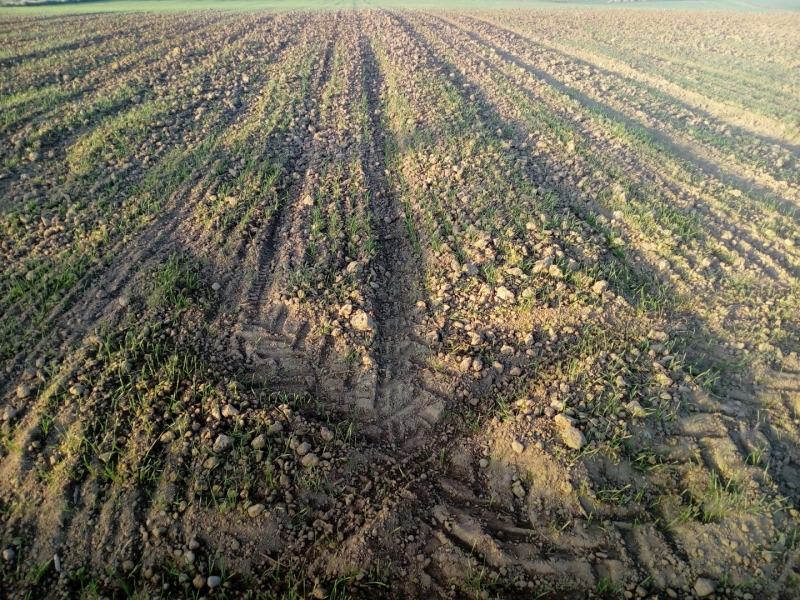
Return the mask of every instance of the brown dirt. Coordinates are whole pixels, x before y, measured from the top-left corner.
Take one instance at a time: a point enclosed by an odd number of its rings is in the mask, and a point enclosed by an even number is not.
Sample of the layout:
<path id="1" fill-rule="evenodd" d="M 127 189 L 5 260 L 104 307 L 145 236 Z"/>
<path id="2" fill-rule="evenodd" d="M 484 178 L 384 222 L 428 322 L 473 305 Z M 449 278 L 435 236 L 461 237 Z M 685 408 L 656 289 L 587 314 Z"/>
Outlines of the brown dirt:
<path id="1" fill-rule="evenodd" d="M 572 10 L 556 11 L 125 15 L 11 19 L 1 22 L 0 221 L 0 596 L 6 598 L 127 597 L 358 598 L 793 598 L 798 590 L 800 360 L 797 104 L 777 92 L 797 83 L 798 22 L 794 16 Z"/>

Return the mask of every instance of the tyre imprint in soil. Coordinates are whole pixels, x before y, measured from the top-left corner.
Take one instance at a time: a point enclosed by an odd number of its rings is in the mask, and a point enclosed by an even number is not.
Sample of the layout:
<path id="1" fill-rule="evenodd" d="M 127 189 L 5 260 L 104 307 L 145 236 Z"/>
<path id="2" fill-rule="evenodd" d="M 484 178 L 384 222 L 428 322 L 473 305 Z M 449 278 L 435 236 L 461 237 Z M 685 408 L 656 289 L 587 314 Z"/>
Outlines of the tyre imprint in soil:
<path id="1" fill-rule="evenodd" d="M 65 306 L 50 316 L 52 330 L 69 332 L 61 343 L 62 349 L 76 344 L 100 322 L 118 322 L 126 309 L 114 300 L 126 296 L 138 272 L 161 263 L 168 255 L 177 250 L 185 252 L 194 245 L 196 256 L 202 256 L 203 239 L 187 244 L 185 240 L 194 238 L 187 234 L 187 228 L 193 228 L 192 210 L 198 199 L 197 189 L 203 189 L 215 176 L 212 170 L 198 181 L 189 177 L 165 203 L 164 212 L 132 241 L 117 243 L 123 249 L 108 267 L 98 266 L 84 277 L 94 282 L 81 299 L 70 305 L 70 296 L 64 300 Z M 125 510 L 120 519 L 112 516 L 111 506 L 103 506 L 102 519 L 87 530 L 85 524 L 92 521 L 93 506 L 81 504 L 80 497 L 95 495 L 97 482 L 84 475 L 82 479 L 48 498 L 48 506 L 42 507 L 36 530 L 48 531 L 61 526 L 66 527 L 65 536 L 77 535 L 82 540 L 94 539 L 93 549 L 123 533 L 129 538 L 142 520 L 141 514 L 158 499 L 160 492 L 154 489 L 152 496 L 146 494 L 144 489 L 137 490 L 133 502 L 125 504 Z M 2 463 L 4 477 L 25 477 L 36 466 L 26 453 L 21 453 L 17 462 L 7 460 Z M 34 411 L 30 411 L 31 418 L 25 419 L 16 436 L 24 448 L 39 436 L 41 418 L 32 418 Z M 50 383 L 49 387 L 54 390 L 64 385 L 75 365 L 67 361 L 61 369 L 62 374 Z M 60 502 L 71 504 L 79 511 L 70 518 L 58 517 Z M 40 354 L 57 343 L 52 335 L 40 342 L 36 349 Z M 248 105 L 244 104 L 240 109 L 227 115 L 228 122 L 234 122 L 238 115 L 247 113 Z M 43 536 L 40 543 L 47 545 L 57 541 Z M 98 290 L 108 290 L 109 294 L 100 299 L 97 295 Z M 93 557 L 101 564 L 103 556 L 101 552 Z M 92 533 L 96 529 L 104 538 L 100 540 Z M 215 320 L 215 310 L 206 315 L 211 320 Z M 125 533 L 118 530 L 118 525 L 126 528 Z M 74 522 L 80 534 L 70 526 Z M 138 503 L 144 499 L 144 507 Z"/>
<path id="2" fill-rule="evenodd" d="M 635 152 L 624 146 L 606 148 L 608 153 L 616 156 L 618 161 L 632 166 L 643 184 L 645 177 L 656 177 L 663 188 L 670 188 L 676 185 L 686 191 L 697 205 L 706 205 L 706 213 L 714 206 L 709 203 L 710 198 L 706 197 L 695 186 L 687 186 L 671 180 L 638 157 Z M 739 231 L 739 236 L 744 239 L 756 252 L 749 256 L 763 272 L 778 283 L 784 283 L 792 279 L 791 275 L 779 262 L 780 256 L 764 247 L 765 239 L 754 227 L 751 232 Z M 712 242 L 720 243 L 722 232 L 720 227 L 712 221 L 705 224 L 704 232 Z M 687 291 L 698 284 L 694 281 L 682 277 L 677 283 L 686 287 Z M 458 43 L 439 33 L 440 40 L 458 50 Z M 498 98 L 491 94 L 486 101 L 491 105 L 495 105 L 502 113 L 502 104 L 498 105 Z M 425 23 L 424 27 L 435 27 L 434 23 L 442 23 L 445 27 L 450 26 L 448 22 L 437 17 L 433 22 Z M 481 83 L 469 75 L 468 80 L 480 90 Z M 492 66 L 493 71 L 501 77 L 508 78 L 498 67 Z M 473 39 L 479 39 L 471 31 L 462 31 L 463 35 Z M 658 272 L 656 265 L 651 265 L 649 271 Z M 469 49 L 463 49 L 464 55 L 469 55 Z M 525 125 L 519 124 L 519 129 L 525 131 Z M 599 204 L 596 209 L 605 211 Z M 523 83 L 522 88 L 526 89 L 527 85 Z M 694 294 L 701 290 L 693 289 Z M 700 281 L 701 286 L 706 282 Z"/>
<path id="3" fill-rule="evenodd" d="M 567 93 L 578 100 L 582 106 L 592 110 L 605 112 L 628 126 L 634 125 L 643 128 L 652 138 L 668 148 L 671 152 L 707 173 L 743 192 L 748 193 L 762 203 L 771 196 L 779 201 L 778 208 L 783 215 L 794 216 L 798 210 L 796 200 L 781 196 L 780 183 L 770 178 L 760 187 L 754 189 L 752 179 L 746 177 L 742 169 L 726 163 L 726 159 L 715 150 L 708 148 L 706 157 L 692 145 L 698 142 L 692 138 L 687 139 L 674 131 L 655 127 L 638 122 L 630 114 L 613 109 L 599 99 L 592 98 L 580 89 L 562 81 L 548 70 L 532 66 L 520 55 L 506 49 L 506 45 L 498 45 L 497 41 L 487 37 L 490 33 L 496 35 L 509 34 L 510 30 L 502 28 L 488 21 L 480 20 L 467 20 L 468 26 L 464 21 L 429 13 L 425 13 L 430 22 L 438 21 L 458 29 L 479 47 L 485 47 L 504 60 L 537 77 L 558 92 Z M 558 58 L 565 59 L 562 54 L 545 45 L 523 38 L 526 44 L 543 52 L 551 52 Z M 649 165 L 642 172 L 653 168 Z"/>
<path id="4" fill-rule="evenodd" d="M 797 134 L 773 117 L 763 113 L 757 115 L 736 105 L 685 87 L 678 81 L 639 69 L 619 59 L 596 50 L 582 47 L 578 44 L 563 44 L 559 40 L 544 36 L 538 39 L 534 32 L 525 30 L 528 24 L 523 20 L 515 26 L 493 16 L 484 13 L 470 16 L 474 21 L 482 21 L 498 28 L 507 28 L 526 40 L 535 39 L 572 60 L 582 60 L 603 71 L 618 77 L 631 79 L 674 97 L 677 101 L 706 118 L 728 123 L 747 134 L 762 138 L 771 145 L 778 144 L 790 151 L 797 152 L 800 147 L 797 143 Z"/>
<path id="5" fill-rule="evenodd" d="M 451 461 L 457 466 L 435 482 L 438 504 L 433 510 L 436 520 L 444 526 L 437 532 L 468 555 L 477 551 L 483 555 L 490 566 L 497 568 L 513 564 L 520 565 L 526 575 L 533 578 L 556 575 L 567 577 L 585 587 L 607 576 L 612 568 L 631 568 L 630 560 L 617 548 L 614 533 L 592 524 L 583 523 L 573 531 L 555 536 L 545 525 L 555 515 L 560 519 L 581 520 L 583 510 L 578 504 L 565 503 L 560 493 L 547 490 L 560 485 L 553 473 L 557 466 L 543 453 L 527 451 L 522 461 L 505 459 L 491 462 L 490 470 L 483 474 L 473 466 L 466 471 L 459 463 L 467 454 L 459 446 L 449 451 L 456 456 Z M 502 481 L 511 481 L 512 472 L 523 465 L 541 474 L 541 486 L 546 490 L 542 506 L 521 506 L 497 495 Z M 411 36 L 440 72 L 449 72 L 433 50 L 406 19 L 407 15 L 389 14 L 407 36 Z M 444 554 L 436 554 L 437 578 L 441 583 L 456 567 L 450 557 Z M 576 559 L 571 551 L 574 546 L 601 553 L 604 559 L 591 566 L 581 559 Z M 511 527 L 498 519 L 487 498 L 499 501 L 503 511 L 513 516 Z M 539 540 L 531 544 L 531 538 Z M 498 541 L 497 532 L 503 540 Z M 448 478 L 457 477 L 458 481 Z"/>
<path id="6" fill-rule="evenodd" d="M 97 266 L 86 276 L 88 295 L 66 303 L 47 325 L 71 331 L 70 344 L 102 324 L 119 325 L 122 314 L 116 302 L 104 303 L 94 294 L 102 287 L 116 297 L 134 291 L 137 270 L 154 268 L 174 249 L 203 265 L 203 283 L 222 282 L 217 299 L 205 315 L 208 355 L 233 377 L 249 371 L 269 389 L 286 393 L 309 392 L 327 408 L 343 409 L 370 442 L 327 457 L 350 464 L 312 494 L 298 482 L 312 470 L 280 469 L 298 480 L 278 486 L 259 480 L 250 498 L 269 507 L 250 521 L 249 500 L 228 512 L 203 504 L 183 461 L 174 450 L 161 453 L 165 475 L 158 484 L 125 485 L 126 502 L 115 508 L 100 479 L 87 475 L 49 492 L 32 524 L 36 553 L 50 557 L 61 540 L 69 540 L 70 557 L 102 569 L 110 557 L 141 556 L 147 580 L 159 586 L 157 565 L 173 555 L 172 537 L 187 543 L 197 535 L 209 557 L 222 551 L 234 572 L 254 572 L 258 552 L 271 564 L 291 556 L 320 587 L 338 577 L 351 585 L 377 562 L 388 561 L 397 567 L 385 593 L 376 587 L 349 588 L 356 597 L 474 597 L 476 583 L 501 580 L 499 595 L 524 598 L 563 586 L 562 597 L 589 597 L 608 582 L 623 581 L 630 596 L 690 589 L 699 575 L 737 567 L 735 548 L 768 548 L 773 541 L 772 514 L 742 512 L 708 520 L 697 515 L 679 521 L 674 510 L 703 507 L 694 496 L 697 485 L 712 479 L 727 487 L 737 474 L 758 487 L 796 496 L 796 449 L 760 413 L 766 404 L 790 426 L 798 405 L 800 365 L 787 358 L 781 374 L 764 369 L 756 385 L 723 383 L 716 398 L 687 378 L 670 383 L 670 393 L 692 408 L 666 418 L 636 418 L 616 409 L 608 423 L 630 426 L 631 447 L 577 457 L 568 455 L 553 425 L 555 404 L 546 404 L 564 388 L 526 391 L 536 414 L 512 407 L 506 416 L 487 410 L 475 427 L 460 424 L 460 397 L 453 400 L 447 386 L 473 386 L 471 375 L 448 369 L 438 378 L 429 377 L 426 351 L 446 341 L 447 327 L 430 323 L 434 311 L 416 302 L 434 299 L 422 285 L 426 254 L 417 256 L 403 226 L 400 196 L 381 148 L 392 139 L 392 129 L 378 112 L 390 90 L 370 35 L 402 41 L 387 52 L 398 73 L 409 66 L 408 47 L 426 57 L 426 75 L 449 81 L 464 104 L 473 90 L 486 109 L 480 116 L 505 126 L 516 123 L 489 80 L 448 75 L 459 68 L 440 55 L 446 49 L 468 58 L 472 49 L 442 21 L 423 16 L 383 13 L 329 15 L 313 41 L 328 40 L 311 69 L 308 93 L 291 109 L 294 117 L 314 110 L 335 76 L 343 88 L 326 114 L 319 140 L 308 131 L 264 146 L 269 160 L 288 150 L 279 180 L 286 197 L 250 243 L 244 231 L 207 232 L 195 210 L 217 176 L 210 158 L 166 200 L 162 213 L 106 266 Z M 316 325 L 336 315 L 326 306 L 290 294 L 289 273 L 308 264 L 309 199 L 323 188 L 318 174 L 323 168 L 349 160 L 365 176 L 372 225 L 378 240 L 377 253 L 363 265 L 354 287 L 377 324 L 375 335 L 318 335 Z M 3 475 L 33 477 L 35 451 L 28 450 L 36 423 L 31 409 L 13 435 L 25 450 L 3 460 Z M 299 462 L 292 442 L 304 437 L 323 448 L 319 425 L 302 417 L 284 422 L 278 455 Z M 244 402 L 240 418 L 196 417 L 209 446 L 218 433 L 265 426 L 263 411 L 255 420 Z M 553 186 L 562 207 L 580 221 L 580 192 L 571 180 Z M 339 379 L 337 372 L 346 354 L 362 345 L 364 362 Z M 798 552 L 791 549 L 772 565 L 785 585 Z M 320 24 L 308 15 L 284 44 L 310 40 L 301 34 Z M 183 497 L 198 501 L 179 517 L 161 508 Z M 362 140 L 355 107 L 364 94 L 368 134 Z M 235 125 L 255 111 L 245 106 L 225 114 L 225 124 Z M 652 450 L 653 468 L 633 468 L 636 451 Z M 247 446 L 223 467 L 232 471 L 251 454 Z M 498 393 L 499 376 L 486 376 L 482 392 Z M 454 410 L 459 430 L 438 416 L 443 407 Z M 521 148 L 527 131 L 520 125 L 508 141 Z M 424 318 L 440 337 L 434 342 L 421 336 Z M 322 266 L 341 273 L 348 261 L 338 258 Z M 626 168 L 647 171 L 631 150 Z M 218 237 L 229 238 L 232 256 L 221 252 Z M 335 53 L 346 55 L 346 64 L 333 73 Z M 600 302 L 599 321 L 615 314 Z M 55 341 L 55 333 L 34 349 L 39 352 Z M 265 398 L 246 396 L 260 411 Z M 420 130 L 436 130 L 426 114 Z M 61 386 L 69 374 L 47 384 Z"/>
<path id="7" fill-rule="evenodd" d="M 141 232 L 131 241 L 118 240 L 116 246 L 119 252 L 112 263 L 106 267 L 99 265 L 85 274 L 84 281 L 92 281 L 91 286 L 87 286 L 81 299 L 77 299 L 78 289 L 72 292 L 49 315 L 46 322 L 50 328 L 57 330 L 65 327 L 71 334 L 60 343 L 64 347 L 79 341 L 100 320 L 112 319 L 121 313 L 121 307 L 115 302 L 110 302 L 106 299 L 109 294 L 113 297 L 124 296 L 126 286 L 134 275 L 153 260 L 161 260 L 177 249 L 188 247 L 187 240 L 197 239 L 185 233 L 186 229 L 192 226 L 191 216 L 196 202 L 199 198 L 195 191 L 214 181 L 214 173 L 207 172 L 199 181 L 189 176 L 165 203 L 161 213 Z M 248 105 L 243 105 L 237 112 L 226 115 L 227 122 L 233 123 L 239 114 L 245 114 Z M 53 337 L 48 337 L 35 348 L 39 353 L 53 345 Z M 101 299 L 95 296 L 102 289 L 108 294 Z M 201 242 L 195 246 L 197 255 L 205 245 Z M 283 49 L 289 48 L 288 38 L 284 43 Z M 202 166 L 196 173 L 203 171 Z M 205 166 L 209 166 L 210 157 Z"/>
<path id="8" fill-rule="evenodd" d="M 382 289 L 376 293 L 376 313 L 380 343 L 376 355 L 379 372 L 374 404 L 367 407 L 381 424 L 374 428 L 378 431 L 384 429 L 390 439 L 403 440 L 412 437 L 406 443 L 407 448 L 426 443 L 424 435 L 436 421 L 443 405 L 441 399 L 423 388 L 415 373 L 413 348 L 424 341 L 416 337 L 416 328 L 411 324 L 420 320 L 425 311 L 416 305 L 421 299 L 418 289 L 421 284 L 421 266 L 403 226 L 404 213 L 394 191 L 388 188 L 385 175 L 387 167 L 380 152 L 373 154 L 370 150 L 366 174 L 375 202 L 374 222 L 380 239 L 377 263 L 384 274 Z M 378 92 L 385 93 L 385 84 L 368 39 L 362 37 L 359 42 L 362 62 L 367 74 L 367 103 L 372 135 L 378 148 L 382 148 L 387 143 L 386 135 L 377 112 L 381 104 Z"/>
<path id="9" fill-rule="evenodd" d="M 99 73 L 93 71 L 89 80 L 80 89 L 73 92 L 68 100 L 79 106 L 93 99 L 105 99 L 113 94 L 119 87 L 119 79 L 126 78 L 133 82 L 138 78 L 145 78 L 152 75 L 173 44 L 168 41 L 156 42 L 155 50 L 144 42 L 124 55 L 115 57 L 119 61 L 146 55 L 147 60 L 137 60 L 129 66 L 114 70 L 107 68 Z M 41 150 L 51 149 L 57 151 L 62 147 L 66 148 L 71 145 L 71 141 L 80 139 L 81 134 L 91 130 L 95 123 L 76 126 L 72 132 L 63 130 L 55 139 L 46 139 Z M 43 107 L 38 111 L 27 112 L 26 120 L 15 123 L 13 128 L 7 127 L 0 134 L 3 138 L 7 138 L 25 129 L 26 123 L 48 115 L 56 116 L 64 107 L 49 108 Z M 187 25 L 185 31 L 196 40 L 201 40 L 215 30 L 225 25 L 226 21 L 214 21 L 210 23 Z M 113 116 L 132 108 L 128 102 L 120 102 L 103 111 L 103 116 Z M 239 34 L 229 39 L 231 43 L 242 35 L 246 26 L 242 23 Z M 218 52 L 223 46 L 218 41 L 215 45 Z M 162 52 L 156 52 L 160 48 Z"/>
<path id="10" fill-rule="evenodd" d="M 308 315 L 304 315 L 283 300 L 281 290 L 285 282 L 286 251 L 295 243 L 286 234 L 295 218 L 294 213 L 301 209 L 300 201 L 314 189 L 314 165 L 307 165 L 314 152 L 324 149 L 312 139 L 312 134 L 305 128 L 302 139 L 293 142 L 295 148 L 291 148 L 284 166 L 288 178 L 295 178 L 301 182 L 287 187 L 286 197 L 266 228 L 260 234 L 251 253 L 254 257 L 255 280 L 238 302 L 245 308 L 240 315 L 235 330 L 238 352 L 248 359 L 255 375 L 265 377 L 274 388 L 295 393 L 309 392 L 315 388 L 316 375 L 304 342 L 311 329 Z M 331 30 L 318 69 L 311 79 L 309 96 L 305 103 L 306 110 L 318 104 L 323 91 L 332 76 L 332 58 L 341 33 L 335 22 L 325 24 Z M 302 173 L 302 163 L 306 163 L 306 172 Z"/>

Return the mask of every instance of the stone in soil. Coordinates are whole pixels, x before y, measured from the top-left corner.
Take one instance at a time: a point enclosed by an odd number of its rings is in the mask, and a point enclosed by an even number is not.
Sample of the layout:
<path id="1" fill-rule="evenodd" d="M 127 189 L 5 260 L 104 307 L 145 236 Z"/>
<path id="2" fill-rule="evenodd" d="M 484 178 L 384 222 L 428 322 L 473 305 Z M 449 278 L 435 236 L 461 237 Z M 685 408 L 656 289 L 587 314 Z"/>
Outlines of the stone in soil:
<path id="1" fill-rule="evenodd" d="M 359 311 L 350 319 L 350 323 L 353 328 L 359 331 L 373 333 L 376 331 L 376 326 L 374 321 L 365 311 Z"/>
<path id="2" fill-rule="evenodd" d="M 233 443 L 233 439 L 221 433 L 216 440 L 213 445 L 213 451 L 217 453 L 221 453 L 227 451 L 232 447 Z"/>
<path id="3" fill-rule="evenodd" d="M 562 438 L 565 444 L 572 449 L 579 450 L 586 445 L 587 441 L 583 433 L 578 429 L 572 426 L 568 426 L 561 431 Z"/>
<path id="4" fill-rule="evenodd" d="M 228 404 L 221 409 L 221 413 L 223 417 L 228 417 L 235 416 L 239 414 L 239 410 L 232 405 Z"/>
<path id="5" fill-rule="evenodd" d="M 319 459 L 317 455 L 313 453 L 309 453 L 302 457 L 301 464 L 305 467 L 311 467 L 315 466 L 319 464 Z"/>
<path id="6" fill-rule="evenodd" d="M 714 582 L 708 579 L 702 577 L 697 579 L 694 588 L 695 594 L 700 598 L 709 596 L 714 593 L 716 587 Z"/>

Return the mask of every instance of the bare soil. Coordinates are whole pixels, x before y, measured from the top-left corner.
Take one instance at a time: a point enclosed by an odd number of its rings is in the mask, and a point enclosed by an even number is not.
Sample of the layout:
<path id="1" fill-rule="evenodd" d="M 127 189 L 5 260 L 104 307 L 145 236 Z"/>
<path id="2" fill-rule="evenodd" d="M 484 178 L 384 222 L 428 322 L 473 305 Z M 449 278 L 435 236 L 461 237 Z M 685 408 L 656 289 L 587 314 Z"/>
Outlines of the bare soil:
<path id="1" fill-rule="evenodd" d="M 570 10 L 123 14 L 4 18 L 0 26 L 0 592 L 2 598 L 796 598 L 800 584 L 800 360 L 799 94 L 800 19 L 796 15 Z"/>

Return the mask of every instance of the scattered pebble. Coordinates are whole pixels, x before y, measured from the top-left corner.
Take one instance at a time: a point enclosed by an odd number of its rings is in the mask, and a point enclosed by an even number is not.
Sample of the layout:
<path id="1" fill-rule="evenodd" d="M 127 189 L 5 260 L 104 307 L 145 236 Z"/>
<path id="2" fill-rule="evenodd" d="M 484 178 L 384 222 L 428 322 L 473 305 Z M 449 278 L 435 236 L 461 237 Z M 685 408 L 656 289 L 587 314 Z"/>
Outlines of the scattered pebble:
<path id="1" fill-rule="evenodd" d="M 234 441 L 231 437 L 221 434 L 217 438 L 213 445 L 213 451 L 216 453 L 220 453 L 225 452 L 231 448 Z"/>
<path id="2" fill-rule="evenodd" d="M 309 453 L 302 457 L 300 463 L 305 467 L 313 467 L 319 465 L 319 457 L 313 453 Z"/>
<path id="3" fill-rule="evenodd" d="M 568 426 L 562 430 L 561 435 L 565 444 L 572 449 L 579 450 L 586 445 L 587 441 L 583 433 L 577 428 L 572 426 Z"/>
<path id="4" fill-rule="evenodd" d="M 716 586 L 714 582 L 708 579 L 700 577 L 702 578 L 698 578 L 694 586 L 695 593 L 699 598 L 703 598 L 709 596 L 715 592 Z"/>

